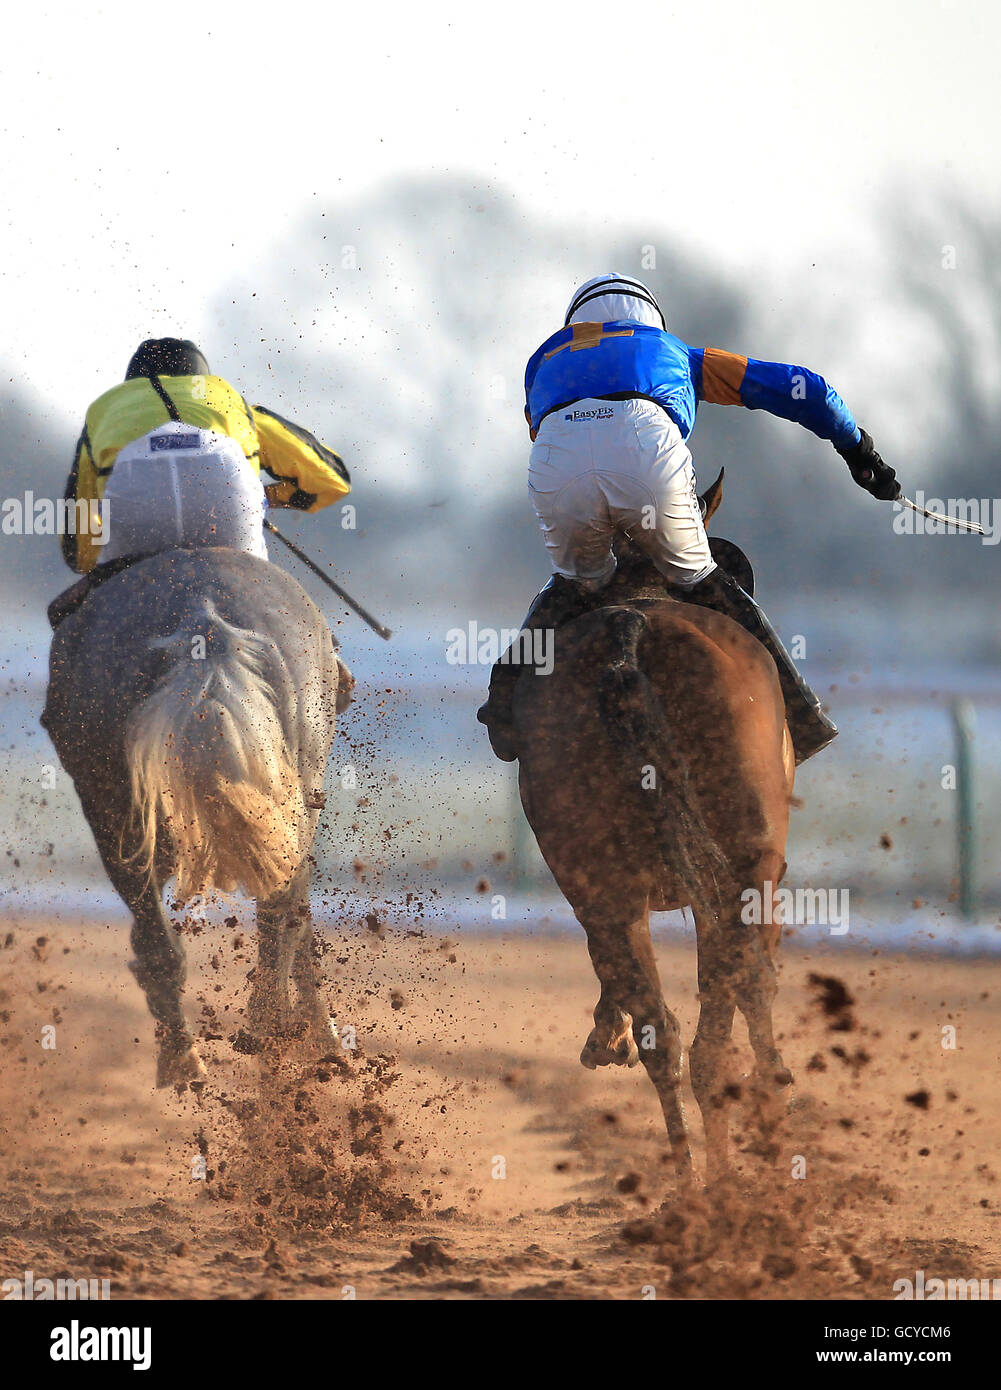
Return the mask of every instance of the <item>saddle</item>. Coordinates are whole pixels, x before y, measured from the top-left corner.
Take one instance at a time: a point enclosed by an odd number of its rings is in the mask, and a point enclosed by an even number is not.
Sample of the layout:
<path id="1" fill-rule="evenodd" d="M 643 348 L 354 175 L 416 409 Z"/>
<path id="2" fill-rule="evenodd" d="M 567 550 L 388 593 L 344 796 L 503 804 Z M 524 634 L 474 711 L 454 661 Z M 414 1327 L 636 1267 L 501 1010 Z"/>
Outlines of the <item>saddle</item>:
<path id="1" fill-rule="evenodd" d="M 630 536 L 624 533 L 615 537 L 612 547 L 618 564 L 617 572 L 608 588 L 595 595 L 593 606 L 602 606 L 611 598 L 618 598 L 618 589 L 630 591 L 637 587 L 642 588 L 646 597 L 665 594 L 680 601 L 687 601 L 687 591 L 684 587 L 673 584 L 657 570 L 645 553 L 639 550 Z M 709 536 L 709 543 L 712 556 L 718 566 L 729 574 L 750 597 L 754 596 L 755 581 L 753 569 L 747 556 L 737 544 L 722 537 Z"/>
<path id="2" fill-rule="evenodd" d="M 755 579 L 752 567 L 746 555 L 739 546 L 725 538 L 710 536 L 709 543 L 712 557 L 721 568 L 728 572 L 731 576 L 750 597 L 754 596 Z"/>
<path id="3" fill-rule="evenodd" d="M 735 543 L 720 537 L 708 536 L 710 551 L 718 566 L 729 574 L 750 597 L 754 597 L 754 574 L 747 556 Z M 706 526 L 721 504 L 725 471 L 722 467 L 715 480 L 698 499 L 701 513 Z"/>

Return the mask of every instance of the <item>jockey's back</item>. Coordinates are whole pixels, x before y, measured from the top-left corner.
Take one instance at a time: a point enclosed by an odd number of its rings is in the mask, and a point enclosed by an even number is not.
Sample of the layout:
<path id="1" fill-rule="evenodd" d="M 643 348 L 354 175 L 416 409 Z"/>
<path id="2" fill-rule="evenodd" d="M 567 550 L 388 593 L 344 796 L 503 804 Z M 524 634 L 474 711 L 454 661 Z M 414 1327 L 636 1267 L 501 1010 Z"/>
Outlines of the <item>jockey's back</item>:
<path id="1" fill-rule="evenodd" d="M 100 478 L 109 474 L 119 453 L 126 446 L 171 419 L 176 419 L 195 428 L 211 430 L 227 436 L 239 443 L 247 459 L 258 463 L 257 429 L 250 409 L 237 389 L 220 377 L 198 375 L 132 379 L 116 385 L 93 402 L 86 413 L 86 431 L 95 473 Z M 173 413 L 168 408 L 163 396 L 168 396 Z"/>
<path id="2" fill-rule="evenodd" d="M 65 493 L 75 503 L 103 501 L 119 457 L 131 453 L 138 442 L 146 441 L 152 457 L 164 458 L 185 448 L 186 438 L 178 427 L 191 427 L 190 448 L 197 450 L 220 440 L 259 489 L 262 467 L 277 481 L 268 494 L 275 503 L 315 512 L 350 491 L 350 478 L 342 459 L 307 431 L 262 406 L 250 406 L 240 392 L 223 378 L 213 375 L 193 345 L 174 340 L 152 340 L 137 352 L 125 381 L 105 392 L 89 406 Z M 64 558 L 73 569 L 86 574 L 101 562 L 103 552 L 88 533 L 67 533 L 62 538 Z M 168 345 L 160 354 L 143 350 Z"/>

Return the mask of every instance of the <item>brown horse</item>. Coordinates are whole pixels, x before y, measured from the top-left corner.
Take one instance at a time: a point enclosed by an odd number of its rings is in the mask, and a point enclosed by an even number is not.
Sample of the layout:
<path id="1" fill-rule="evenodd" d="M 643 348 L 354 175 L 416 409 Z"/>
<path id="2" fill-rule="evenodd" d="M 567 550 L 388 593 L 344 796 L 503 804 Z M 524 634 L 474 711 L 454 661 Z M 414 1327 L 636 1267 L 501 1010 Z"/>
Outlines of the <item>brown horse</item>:
<path id="1" fill-rule="evenodd" d="M 792 1079 L 775 1044 L 771 1014 L 781 924 L 744 925 L 749 889 L 772 901 L 764 885 L 781 881 L 795 764 L 776 669 L 768 652 L 736 623 L 723 615 L 672 598 L 657 571 L 626 542 L 617 544 L 619 572 L 593 609 L 557 630 L 555 668 L 547 678 L 526 672 L 518 681 L 514 702 L 522 804 L 544 857 L 583 928 L 601 989 L 592 1029 L 580 1058 L 585 1067 L 642 1062 L 658 1093 L 678 1170 L 687 1175 L 693 1167 L 681 1099 L 682 1047 L 678 1023 L 665 1004 L 649 931 L 649 912 L 691 906 L 697 930 L 700 1015 L 690 1054 L 691 1085 L 703 1116 L 709 1177 L 718 1176 L 727 1166 L 727 1085 L 722 1068 L 737 1008 L 746 1019 L 755 1059 L 756 1095 L 776 1109 Z M 716 510 L 722 490 L 718 479 L 706 513 Z"/>

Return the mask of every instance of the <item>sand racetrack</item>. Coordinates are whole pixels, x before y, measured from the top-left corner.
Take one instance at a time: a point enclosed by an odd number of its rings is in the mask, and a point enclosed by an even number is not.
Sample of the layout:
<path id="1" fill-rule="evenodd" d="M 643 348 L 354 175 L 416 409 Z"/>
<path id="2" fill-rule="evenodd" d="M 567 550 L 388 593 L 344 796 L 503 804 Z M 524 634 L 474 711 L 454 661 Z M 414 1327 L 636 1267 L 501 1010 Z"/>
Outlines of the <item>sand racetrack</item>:
<path id="1" fill-rule="evenodd" d="M 324 962 L 333 1014 L 357 1030 L 358 1049 L 327 1059 L 241 1055 L 233 1050 L 253 959 L 253 934 L 226 927 L 189 936 L 188 1011 L 198 1022 L 211 1072 L 202 1087 L 180 1093 L 153 1090 L 152 1024 L 127 967 L 127 931 L 120 925 L 71 929 L 35 919 L 0 926 L 0 1274 L 109 1278 L 113 1298 L 636 1299 L 645 1297 L 890 1298 L 899 1278 L 1001 1276 L 1001 1123 L 997 1103 L 1001 960 L 959 961 L 864 952 L 786 953 L 775 1017 L 796 1079 L 795 1099 L 773 1154 L 757 1154 L 747 1131 L 732 1180 L 722 1189 L 678 1193 L 667 1167 L 658 1107 L 642 1069 L 587 1072 L 577 1063 L 597 991 L 582 939 L 504 936 L 466 938 L 361 929 L 332 937 Z M 694 949 L 661 942 L 658 949 L 666 995 L 690 1041 L 696 1012 Z M 843 980 L 856 1001 L 842 1016 L 825 1014 L 811 971 Z M 701 1126 L 689 1097 L 689 1113 L 701 1162 Z M 747 1064 L 746 1042 L 732 1059 L 735 1079 Z M 941 1046 L 946 1026 L 955 1026 L 955 1049 Z"/>

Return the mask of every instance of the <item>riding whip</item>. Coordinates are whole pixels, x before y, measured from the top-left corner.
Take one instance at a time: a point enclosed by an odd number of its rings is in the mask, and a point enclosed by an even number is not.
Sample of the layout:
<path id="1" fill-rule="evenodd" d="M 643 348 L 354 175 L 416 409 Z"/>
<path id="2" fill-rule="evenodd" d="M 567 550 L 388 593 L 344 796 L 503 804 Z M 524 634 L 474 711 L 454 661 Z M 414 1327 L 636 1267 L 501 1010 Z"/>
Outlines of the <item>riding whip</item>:
<path id="1" fill-rule="evenodd" d="M 986 534 L 984 528 L 978 523 L 932 511 L 917 504 L 902 494 L 897 500 L 902 505 L 930 519 L 953 526 L 962 531 L 982 535 Z"/>
<path id="2" fill-rule="evenodd" d="M 352 610 L 359 616 L 383 639 L 389 640 L 393 631 L 380 622 L 358 603 L 301 550 L 286 537 L 278 529 L 271 521 L 265 519 L 264 524 L 265 529 L 282 541 L 285 546 L 336 594 Z"/>

